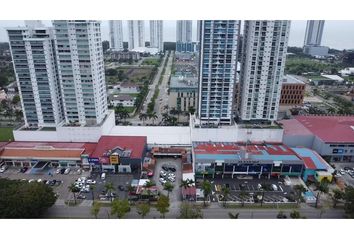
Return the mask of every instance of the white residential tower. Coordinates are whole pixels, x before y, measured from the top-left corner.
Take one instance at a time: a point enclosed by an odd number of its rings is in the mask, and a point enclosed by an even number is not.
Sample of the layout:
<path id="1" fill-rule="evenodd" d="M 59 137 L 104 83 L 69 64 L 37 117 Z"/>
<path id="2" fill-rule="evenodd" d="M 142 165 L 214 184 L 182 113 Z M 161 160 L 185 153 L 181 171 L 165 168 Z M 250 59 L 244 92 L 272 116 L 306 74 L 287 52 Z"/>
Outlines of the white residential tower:
<path id="1" fill-rule="evenodd" d="M 159 52 L 163 51 L 163 21 L 161 20 L 150 20 L 150 47 L 155 48 L 156 48 L 160 51 Z"/>
<path id="2" fill-rule="evenodd" d="M 120 51 L 124 50 L 123 45 L 123 30 L 122 21 L 120 20 L 110 20 L 109 23 L 109 29 L 110 45 L 110 49 L 116 51 Z"/>

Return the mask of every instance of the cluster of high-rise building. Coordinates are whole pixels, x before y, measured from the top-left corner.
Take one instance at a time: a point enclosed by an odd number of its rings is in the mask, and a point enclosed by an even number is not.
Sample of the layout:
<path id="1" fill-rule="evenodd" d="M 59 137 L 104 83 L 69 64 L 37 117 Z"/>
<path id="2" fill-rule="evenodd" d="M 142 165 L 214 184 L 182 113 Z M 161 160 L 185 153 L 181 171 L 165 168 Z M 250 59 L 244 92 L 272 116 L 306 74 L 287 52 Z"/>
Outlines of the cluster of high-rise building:
<path id="1" fill-rule="evenodd" d="M 132 50 L 140 48 L 145 48 L 145 22 L 142 20 L 128 20 L 128 50 Z M 109 20 L 109 30 L 110 48 L 114 51 L 120 51 L 124 50 L 123 45 L 123 20 Z M 152 20 L 148 23 L 150 23 L 150 47 L 158 49 L 159 52 L 163 51 L 163 20 Z"/>
<path id="2" fill-rule="evenodd" d="M 240 42 L 240 30 L 241 20 L 207 20 L 200 23 L 200 54 L 199 77 L 199 95 L 198 116 L 202 124 L 232 124 L 236 116 L 245 121 L 272 121 L 277 119 L 282 79 L 283 79 L 290 25 L 290 21 L 245 21 L 241 54 L 238 50 Z M 237 70 L 238 61 L 241 65 L 239 74 Z"/>
<path id="3" fill-rule="evenodd" d="M 90 125 L 100 124 L 105 118 L 107 111 L 107 101 L 100 25 L 100 21 L 64 20 L 54 20 L 52 28 L 44 27 L 40 22 L 34 21 L 28 22 L 26 27 L 8 29 L 10 44 L 16 76 L 18 83 L 25 122 L 27 126 L 57 126 L 63 122 L 67 124 Z M 290 21 L 277 20 L 273 21 L 244 21 L 242 46 L 240 51 L 241 20 L 198 20 L 198 39 L 200 43 L 199 60 L 199 77 L 197 115 L 202 124 L 232 125 L 237 117 L 243 121 L 273 121 L 277 119 L 290 27 Z M 145 46 L 144 33 L 144 21 L 128 20 L 129 49 Z M 122 21 L 109 21 L 111 48 L 119 51 L 123 49 Z M 192 43 L 192 21 L 177 21 L 177 44 Z M 163 22 L 152 20 L 150 24 L 150 46 L 162 49 L 162 34 Z"/>
<path id="4" fill-rule="evenodd" d="M 304 42 L 303 51 L 306 54 L 308 54 L 312 56 L 320 56 L 320 57 L 329 55 L 328 54 L 329 48 L 324 46 L 321 46 L 322 37 L 324 28 L 325 21 L 323 20 L 308 20 L 307 23 Z"/>
<path id="5" fill-rule="evenodd" d="M 107 101 L 101 35 L 100 22 L 96 21 L 72 20 L 59 21 L 55 20 L 52 28 L 48 28 L 35 21 L 28 23 L 26 27 L 21 27 L 8 29 L 10 47 L 24 115 L 25 126 L 48 127 L 53 127 L 61 124 L 94 125 L 100 124 L 104 119 L 107 113 Z"/>

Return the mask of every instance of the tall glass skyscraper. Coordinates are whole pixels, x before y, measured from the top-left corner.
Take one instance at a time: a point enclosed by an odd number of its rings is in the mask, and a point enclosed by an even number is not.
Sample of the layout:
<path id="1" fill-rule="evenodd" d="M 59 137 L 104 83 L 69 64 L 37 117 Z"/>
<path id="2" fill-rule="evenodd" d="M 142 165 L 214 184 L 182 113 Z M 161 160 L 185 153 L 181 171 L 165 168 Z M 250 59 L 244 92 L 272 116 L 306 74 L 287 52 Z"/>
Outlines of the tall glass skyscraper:
<path id="1" fill-rule="evenodd" d="M 110 45 L 110 49 L 117 51 L 121 51 L 124 50 L 123 45 L 123 30 L 122 21 L 120 20 L 110 20 L 109 23 L 109 29 Z"/>
<path id="2" fill-rule="evenodd" d="M 281 89 L 281 85 L 284 73 L 290 26 L 290 21 L 280 20 L 274 21 L 245 21 L 244 30 L 240 77 L 241 103 L 239 114 L 242 120 L 267 120 L 272 121 L 277 119 Z"/>
<path id="3" fill-rule="evenodd" d="M 100 22 L 91 20 L 54 20 L 53 24 L 55 31 L 55 39 L 58 74 L 60 82 L 62 94 L 62 98 L 66 123 L 71 123 L 75 122 L 81 125 L 93 125 L 100 124 L 104 119 L 107 113 L 107 97 L 103 57 Z"/>
<path id="4" fill-rule="evenodd" d="M 22 27 L 7 29 L 15 74 L 18 87 L 26 127 L 54 127 L 64 120 L 61 98 L 60 84 L 57 73 L 54 41 L 52 29 L 45 28 L 38 25 L 28 25 L 28 27 Z"/>
<path id="5" fill-rule="evenodd" d="M 200 22 L 200 33 L 201 31 L 200 48 L 199 79 L 199 93 L 198 116 L 202 124 L 232 124 L 233 120 L 234 106 L 234 98 L 236 78 L 238 41 L 240 33 L 240 20 L 206 20 Z"/>
<path id="6" fill-rule="evenodd" d="M 163 51 L 163 21 L 161 20 L 150 20 L 150 47 L 157 48 L 160 52 Z"/>

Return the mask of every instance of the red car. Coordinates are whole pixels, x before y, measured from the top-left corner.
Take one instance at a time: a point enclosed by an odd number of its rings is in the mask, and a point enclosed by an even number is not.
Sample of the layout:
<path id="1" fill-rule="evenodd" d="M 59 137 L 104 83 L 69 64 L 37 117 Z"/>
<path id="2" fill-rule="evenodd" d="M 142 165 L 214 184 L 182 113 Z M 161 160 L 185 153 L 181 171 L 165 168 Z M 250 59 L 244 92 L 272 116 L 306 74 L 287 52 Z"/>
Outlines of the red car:
<path id="1" fill-rule="evenodd" d="M 152 177 L 154 175 L 153 172 L 154 171 L 149 171 L 147 174 L 148 177 Z"/>

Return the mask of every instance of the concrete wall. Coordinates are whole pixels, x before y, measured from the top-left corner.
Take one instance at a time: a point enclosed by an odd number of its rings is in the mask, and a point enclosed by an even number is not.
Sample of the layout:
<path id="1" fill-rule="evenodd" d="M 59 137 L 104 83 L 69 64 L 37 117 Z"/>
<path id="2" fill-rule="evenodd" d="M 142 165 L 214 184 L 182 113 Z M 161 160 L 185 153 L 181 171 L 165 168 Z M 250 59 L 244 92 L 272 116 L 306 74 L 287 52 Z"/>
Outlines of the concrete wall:
<path id="1" fill-rule="evenodd" d="M 284 135 L 283 139 L 283 143 L 288 146 L 290 147 L 294 147 L 303 146 L 308 148 L 312 148 L 314 140 L 314 135 Z"/>
<path id="2" fill-rule="evenodd" d="M 226 142 L 230 142 L 247 141 L 247 140 L 260 142 L 264 141 L 271 142 L 282 142 L 283 133 L 283 129 L 249 129 L 239 128 L 232 126 L 233 127 L 217 128 L 196 128 L 192 129 L 192 141 L 207 141 Z M 251 134 L 247 134 L 247 132 L 251 132 Z"/>
<path id="3" fill-rule="evenodd" d="M 58 135 L 57 131 L 30 131 L 18 130 L 14 130 L 13 133 L 15 141 L 59 141 Z"/>
<path id="4" fill-rule="evenodd" d="M 113 111 L 109 111 L 105 121 L 101 126 L 93 127 L 57 127 L 57 131 L 29 131 L 17 130 L 13 131 L 15 141 L 48 141 L 71 142 L 97 142 L 102 135 L 107 135 L 111 130 L 115 124 L 115 117 Z"/>

